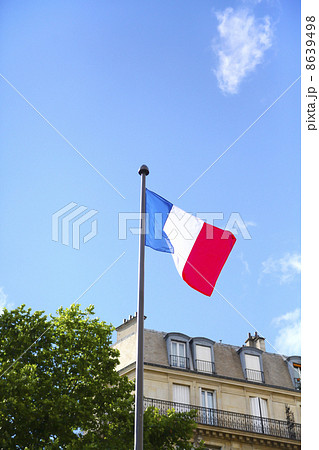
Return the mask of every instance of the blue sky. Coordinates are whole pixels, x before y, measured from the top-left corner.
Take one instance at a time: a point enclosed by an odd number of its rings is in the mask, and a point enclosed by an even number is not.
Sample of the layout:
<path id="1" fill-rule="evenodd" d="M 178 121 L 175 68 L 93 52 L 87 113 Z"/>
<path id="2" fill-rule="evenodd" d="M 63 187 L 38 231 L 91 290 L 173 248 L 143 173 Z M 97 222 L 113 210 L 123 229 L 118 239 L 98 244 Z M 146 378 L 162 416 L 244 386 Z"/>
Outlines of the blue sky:
<path id="1" fill-rule="evenodd" d="M 118 214 L 139 212 L 140 178 L 136 171 L 143 162 L 149 166 L 148 187 L 186 211 L 193 213 L 222 213 L 224 218 L 213 224 L 227 228 L 232 213 L 239 213 L 252 239 L 246 239 L 238 229 L 236 244 L 220 276 L 211 299 L 193 290 L 180 279 L 170 255 L 146 249 L 145 311 L 147 328 L 166 331 L 179 331 L 192 336 L 202 336 L 241 346 L 249 333 L 258 330 L 267 340 L 267 350 L 290 354 L 300 354 L 300 2 L 287 0 L 235 1 L 91 1 L 1 1 L 0 14 L 1 69 L 0 85 L 1 115 L 1 245 L 0 306 L 15 307 L 23 303 L 33 308 L 53 312 L 61 305 L 67 307 L 85 292 L 79 301 L 83 307 L 93 303 L 100 318 L 116 326 L 136 311 L 137 293 L 138 237 L 128 232 L 126 240 L 118 238 Z M 97 235 L 77 249 L 52 240 L 52 215 L 71 202 L 99 212 L 81 226 L 81 236 L 89 233 L 93 219 L 97 221 Z"/>

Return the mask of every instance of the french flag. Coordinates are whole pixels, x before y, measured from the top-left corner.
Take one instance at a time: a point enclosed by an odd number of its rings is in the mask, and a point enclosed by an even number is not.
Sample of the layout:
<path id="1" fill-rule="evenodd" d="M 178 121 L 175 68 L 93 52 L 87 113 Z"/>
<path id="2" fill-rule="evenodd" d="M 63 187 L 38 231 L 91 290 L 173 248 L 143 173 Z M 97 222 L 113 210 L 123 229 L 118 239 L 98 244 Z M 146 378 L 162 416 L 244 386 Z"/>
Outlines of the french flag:
<path id="1" fill-rule="evenodd" d="M 171 253 L 176 267 L 183 280 L 191 287 L 205 295 L 211 296 L 220 273 L 236 241 L 235 236 L 230 232 L 211 225 L 179 208 L 150 190 L 146 189 L 146 216 L 148 220 L 148 228 L 145 238 L 145 245 L 159 251 Z"/>

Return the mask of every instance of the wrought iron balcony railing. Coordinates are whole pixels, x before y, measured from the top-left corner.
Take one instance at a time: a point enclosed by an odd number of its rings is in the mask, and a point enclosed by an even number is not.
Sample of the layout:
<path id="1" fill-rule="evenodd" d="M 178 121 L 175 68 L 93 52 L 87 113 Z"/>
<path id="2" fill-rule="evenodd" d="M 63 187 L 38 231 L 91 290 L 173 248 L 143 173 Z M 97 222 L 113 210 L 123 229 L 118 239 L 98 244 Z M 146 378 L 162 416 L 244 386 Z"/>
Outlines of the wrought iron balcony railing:
<path id="1" fill-rule="evenodd" d="M 148 398 L 144 398 L 144 408 L 151 406 L 155 407 L 159 410 L 160 414 L 166 414 L 168 409 L 173 409 L 177 412 L 187 412 L 193 410 L 197 411 L 195 421 L 199 424 L 210 425 L 216 427 L 226 428 L 236 430 L 247 432 L 269 435 L 281 438 L 297 440 L 301 440 L 301 425 L 291 421 L 284 421 L 244 414 L 221 410 L 190 405 L 182 403 L 171 402 Z"/>
<path id="2" fill-rule="evenodd" d="M 170 366 L 179 368 L 188 369 L 189 369 L 189 358 L 175 355 L 170 355 Z"/>
<path id="3" fill-rule="evenodd" d="M 198 372 L 209 373 L 213 373 L 215 372 L 214 363 L 209 361 L 205 361 L 196 359 L 195 361 L 195 365 L 196 369 Z"/>
<path id="4" fill-rule="evenodd" d="M 264 377 L 264 373 L 265 372 L 251 369 L 245 369 L 245 376 L 246 380 L 251 381 L 262 383 L 264 383 L 265 382 Z"/>

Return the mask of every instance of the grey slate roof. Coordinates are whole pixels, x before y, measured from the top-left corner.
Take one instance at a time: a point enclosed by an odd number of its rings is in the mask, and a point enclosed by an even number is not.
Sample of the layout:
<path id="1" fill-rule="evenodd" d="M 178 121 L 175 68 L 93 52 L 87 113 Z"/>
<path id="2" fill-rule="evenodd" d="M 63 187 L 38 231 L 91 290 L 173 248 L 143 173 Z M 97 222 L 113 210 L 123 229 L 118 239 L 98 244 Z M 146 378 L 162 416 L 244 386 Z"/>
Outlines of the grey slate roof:
<path id="1" fill-rule="evenodd" d="M 215 342 L 213 346 L 214 350 L 215 375 L 223 377 L 232 378 L 245 381 L 245 379 L 238 353 L 240 347 L 227 344 L 219 343 Z M 263 368 L 264 370 L 265 384 L 284 388 L 295 389 L 288 370 L 287 363 L 281 355 L 267 352 L 262 352 Z M 145 363 L 169 367 L 167 348 L 165 340 L 166 333 L 145 329 L 144 336 L 144 357 Z"/>

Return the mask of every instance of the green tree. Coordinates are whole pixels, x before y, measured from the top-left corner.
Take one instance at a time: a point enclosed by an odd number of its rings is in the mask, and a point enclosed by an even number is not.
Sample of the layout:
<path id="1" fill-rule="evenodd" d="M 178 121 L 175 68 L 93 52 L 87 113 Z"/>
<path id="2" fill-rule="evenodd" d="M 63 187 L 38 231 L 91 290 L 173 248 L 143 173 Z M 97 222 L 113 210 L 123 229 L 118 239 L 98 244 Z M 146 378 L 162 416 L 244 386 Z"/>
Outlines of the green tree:
<path id="1" fill-rule="evenodd" d="M 119 363 L 119 352 L 110 345 L 114 328 L 94 316 L 94 307 L 90 306 L 81 312 L 79 305 L 59 309 L 56 316 L 47 317 L 43 311 L 32 312 L 23 305 L 14 310 L 5 309 L 0 317 L 0 449 L 106 449 L 127 450 L 133 447 L 134 409 L 134 383 L 119 375 L 116 368 Z M 145 412 L 144 427 L 144 449 L 188 449 L 192 447 L 189 441 L 195 428 L 194 413 L 176 413 L 170 410 L 167 415 L 160 415 L 157 409 L 151 408 Z"/>
<path id="2" fill-rule="evenodd" d="M 150 406 L 145 412 L 144 417 L 144 441 L 143 446 L 144 450 L 153 450 L 157 449 L 174 450 L 190 450 L 195 448 L 194 444 L 190 442 L 192 437 L 193 437 L 196 424 L 194 419 L 196 418 L 196 411 L 184 412 L 176 413 L 173 409 L 167 411 L 167 415 L 161 415 L 158 409 Z M 198 449 L 204 449 L 202 440 L 196 447 Z"/>

